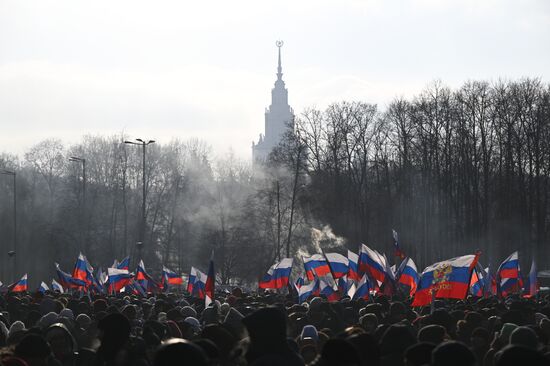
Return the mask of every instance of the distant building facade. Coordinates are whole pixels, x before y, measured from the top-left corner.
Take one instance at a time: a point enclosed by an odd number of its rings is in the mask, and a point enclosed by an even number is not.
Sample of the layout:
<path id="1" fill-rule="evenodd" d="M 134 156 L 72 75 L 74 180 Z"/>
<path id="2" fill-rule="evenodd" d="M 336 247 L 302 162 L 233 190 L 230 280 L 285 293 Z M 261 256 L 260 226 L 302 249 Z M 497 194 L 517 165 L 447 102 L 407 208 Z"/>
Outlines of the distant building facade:
<path id="1" fill-rule="evenodd" d="M 271 93 L 271 105 L 265 110 L 265 133 L 261 134 L 257 143 L 252 142 L 252 151 L 253 163 L 256 164 L 265 161 L 271 152 L 280 142 L 288 129 L 294 129 L 294 113 L 288 102 L 288 91 L 282 78 L 281 53 L 282 41 L 278 41 L 276 44 L 278 48 L 278 58 L 277 79 Z"/>

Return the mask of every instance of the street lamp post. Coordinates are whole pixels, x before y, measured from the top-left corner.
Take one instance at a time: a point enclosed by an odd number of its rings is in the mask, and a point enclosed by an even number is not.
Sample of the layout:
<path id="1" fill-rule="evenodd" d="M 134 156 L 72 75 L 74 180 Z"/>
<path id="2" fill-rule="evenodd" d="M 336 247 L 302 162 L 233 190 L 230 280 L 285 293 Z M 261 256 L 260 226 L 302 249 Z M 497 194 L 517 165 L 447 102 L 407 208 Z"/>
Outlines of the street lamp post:
<path id="1" fill-rule="evenodd" d="M 14 258 L 12 275 L 13 277 L 13 282 L 15 282 L 16 274 L 15 274 L 17 267 L 17 192 L 16 187 L 17 189 L 16 178 L 16 171 L 2 170 L 0 173 L 4 175 L 11 175 L 13 178 L 13 246 L 12 250 L 8 252 L 8 256 Z"/>
<path id="2" fill-rule="evenodd" d="M 142 208 L 141 223 L 138 242 L 136 243 L 138 248 L 139 256 L 138 260 L 141 260 L 141 251 L 145 238 L 146 216 L 146 176 L 145 172 L 146 168 L 146 147 L 147 145 L 155 143 L 155 140 L 151 140 L 145 141 L 139 138 L 135 140 L 138 142 L 130 141 L 124 141 L 125 144 L 140 145 L 142 146 Z"/>
<path id="3" fill-rule="evenodd" d="M 81 243 L 80 244 L 80 250 L 84 249 L 84 251 L 87 255 L 86 239 L 85 241 L 84 229 L 86 218 L 86 159 L 78 157 L 69 157 L 69 161 L 74 162 L 81 163 L 82 167 L 82 206 L 81 213 L 80 234 L 81 238 L 80 239 Z"/>

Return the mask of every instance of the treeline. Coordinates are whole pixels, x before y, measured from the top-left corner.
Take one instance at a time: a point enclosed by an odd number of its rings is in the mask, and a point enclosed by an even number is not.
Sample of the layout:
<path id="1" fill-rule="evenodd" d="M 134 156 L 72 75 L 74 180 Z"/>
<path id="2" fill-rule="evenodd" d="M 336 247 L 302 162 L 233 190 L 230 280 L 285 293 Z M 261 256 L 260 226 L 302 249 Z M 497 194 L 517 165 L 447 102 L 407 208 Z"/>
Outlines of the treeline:
<path id="1" fill-rule="evenodd" d="M 423 266 L 441 259 L 481 249 L 484 253 L 482 263 L 496 266 L 511 252 L 519 249 L 525 267 L 534 255 L 542 269 L 550 265 L 549 207 L 550 147 L 550 87 L 536 79 L 524 79 L 519 81 L 494 83 L 471 81 L 454 91 L 435 81 L 413 100 L 396 99 L 382 112 L 374 105 L 346 102 L 334 104 L 324 110 L 310 109 L 297 122 L 297 137 L 308 153 L 305 168 L 310 179 L 307 190 L 313 213 L 319 220 L 330 223 L 334 230 L 352 243 L 364 241 L 386 252 L 392 250 L 391 228 L 399 231 L 402 248 Z"/>
<path id="2" fill-rule="evenodd" d="M 254 281 L 278 257 L 343 246 L 343 242 L 353 250 L 361 241 L 390 255 L 392 249 L 391 228 L 398 230 L 402 248 L 422 267 L 437 260 L 481 249 L 485 254 L 481 263 L 497 265 L 508 254 L 518 248 L 525 261 L 535 254 L 542 269 L 550 264 L 548 201 L 550 165 L 550 86 L 534 78 L 511 82 L 468 82 L 456 91 L 435 82 L 412 100 L 396 99 L 382 111 L 375 105 L 358 102 L 337 102 L 323 110 L 307 109 L 295 121 L 295 131 L 287 136 L 265 165 L 252 166 L 230 154 L 216 159 L 205 142 L 194 140 L 147 145 L 145 179 L 146 204 L 145 227 L 142 222 L 142 146 L 123 144 L 130 136 L 86 136 L 78 144 L 67 146 L 52 138 L 38 143 L 20 157 L 5 153 L 0 155 L 0 170 L 15 171 L 17 186 L 17 275 L 13 275 L 13 258 L 6 254 L 13 249 L 13 181 L 9 175 L 0 175 L 0 280 L 5 283 L 27 271 L 32 283 L 52 276 L 54 260 L 70 271 L 79 250 L 85 252 L 95 267 L 110 265 L 113 259 L 131 255 L 134 263 L 141 256 L 152 272 L 158 272 L 162 263 L 184 273 L 193 265 L 204 271 L 213 249 L 221 282 Z M 70 161 L 70 156 L 87 160 L 85 183 L 82 161 Z"/>

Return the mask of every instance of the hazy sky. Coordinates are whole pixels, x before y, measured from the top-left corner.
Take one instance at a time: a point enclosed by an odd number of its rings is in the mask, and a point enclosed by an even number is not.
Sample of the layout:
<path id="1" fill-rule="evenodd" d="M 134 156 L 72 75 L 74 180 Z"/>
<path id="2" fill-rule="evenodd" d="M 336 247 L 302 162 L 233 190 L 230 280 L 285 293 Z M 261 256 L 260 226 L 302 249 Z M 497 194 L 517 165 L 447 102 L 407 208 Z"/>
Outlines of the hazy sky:
<path id="1" fill-rule="evenodd" d="M 453 87 L 471 79 L 495 80 L 499 78 L 541 77 L 545 82 L 550 82 L 550 0 L 417 0 L 351 0 L 157 1 L 117 0 L 97 1 L 0 0 L 0 151 L 22 153 L 36 142 L 48 137 L 60 137 L 68 144 L 78 142 L 83 134 L 111 134 L 125 131 L 129 136 L 166 142 L 174 138 L 197 137 L 208 142 L 219 155 L 232 148 L 239 157 L 250 159 L 250 145 L 263 130 L 264 110 L 269 104 L 276 71 L 276 40 L 283 39 L 283 71 L 291 105 L 297 113 L 310 106 L 324 107 L 332 101 L 359 100 L 377 103 L 383 108 L 394 96 L 413 96 L 436 78 Z"/>

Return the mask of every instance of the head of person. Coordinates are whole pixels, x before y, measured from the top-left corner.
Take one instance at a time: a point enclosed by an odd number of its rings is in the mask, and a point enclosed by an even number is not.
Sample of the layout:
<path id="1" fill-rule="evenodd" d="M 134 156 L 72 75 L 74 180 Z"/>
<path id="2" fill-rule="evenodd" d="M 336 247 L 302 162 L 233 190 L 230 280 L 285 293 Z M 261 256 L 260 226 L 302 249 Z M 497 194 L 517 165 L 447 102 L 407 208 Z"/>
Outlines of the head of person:
<path id="1" fill-rule="evenodd" d="M 30 333 L 23 337 L 19 343 L 15 348 L 14 355 L 22 359 L 26 362 L 28 366 L 46 366 L 48 363 L 48 359 L 51 354 L 51 350 L 49 345 L 43 337 L 39 335 Z"/>
<path id="2" fill-rule="evenodd" d="M 73 337 L 65 325 L 60 323 L 57 323 L 52 325 L 45 331 L 44 335 L 46 340 L 49 344 L 54 355 L 58 360 L 62 361 L 69 357 L 73 355 L 76 345 Z"/>
<path id="3" fill-rule="evenodd" d="M 432 353 L 432 359 L 431 366 L 476 366 L 476 360 L 475 356 L 469 348 L 464 343 L 453 341 L 448 341 L 436 346 Z"/>
<path id="4" fill-rule="evenodd" d="M 206 366 L 208 363 L 208 359 L 202 348 L 189 341 L 182 339 L 174 338 L 164 342 L 157 350 L 154 356 L 153 366 L 171 366 L 180 364 L 187 365 Z"/>

